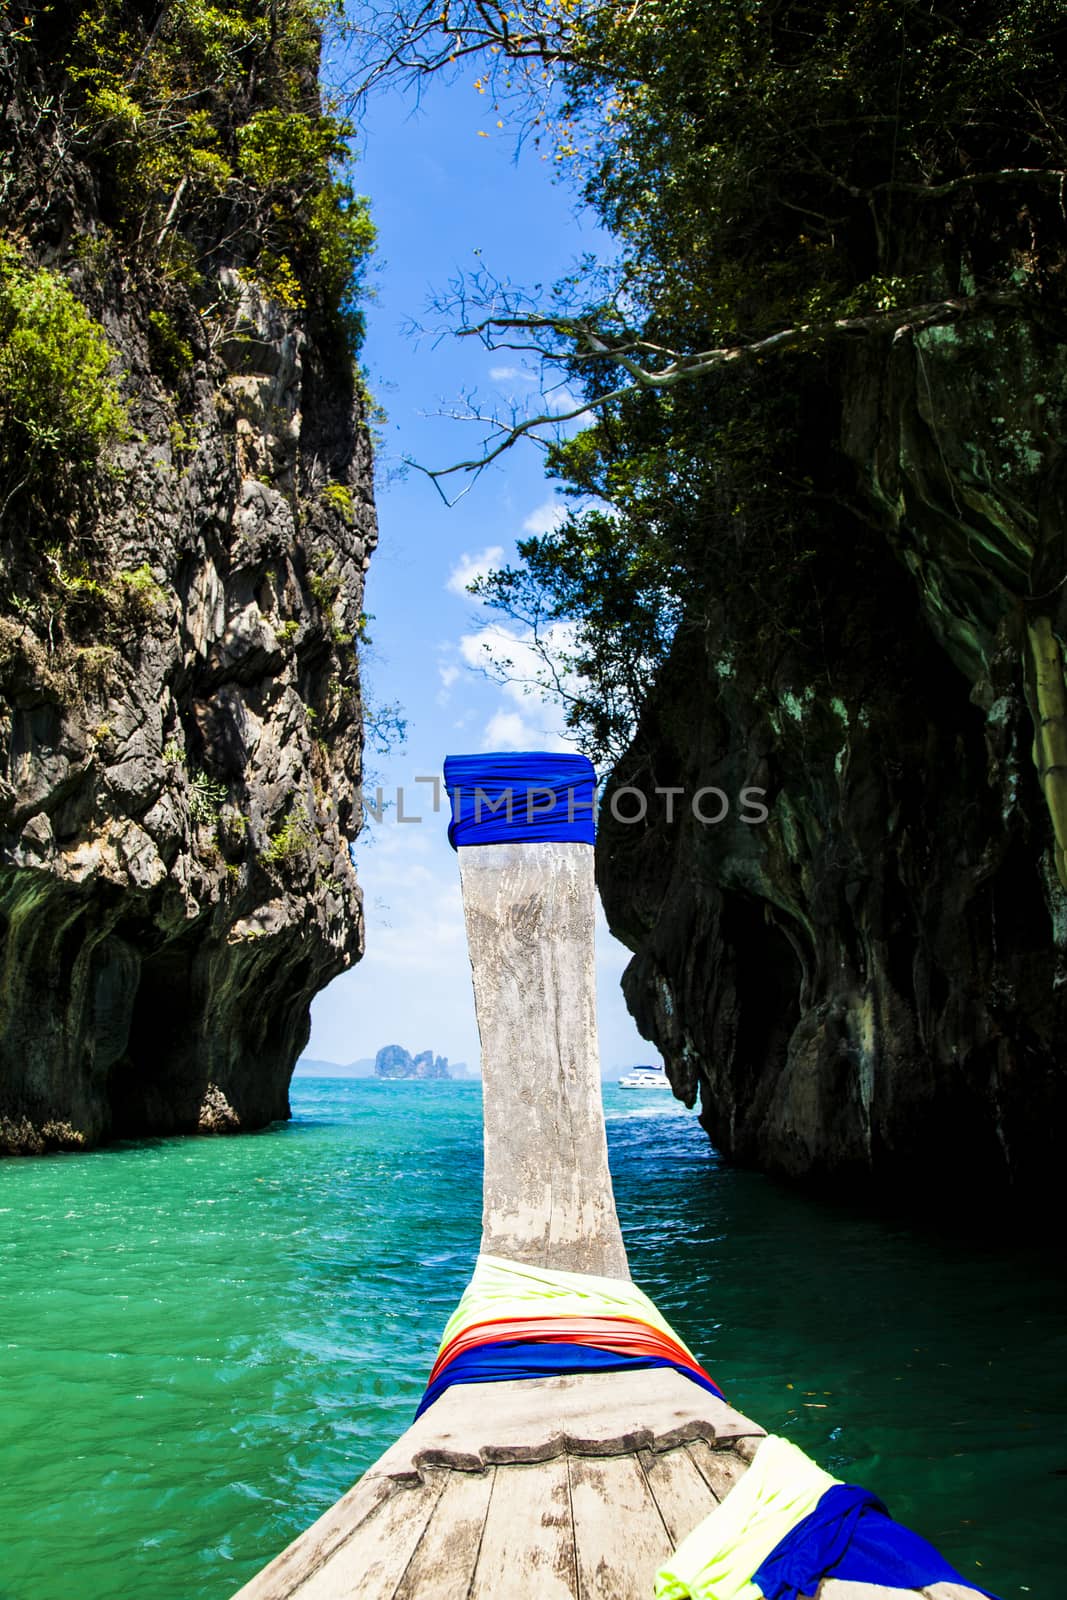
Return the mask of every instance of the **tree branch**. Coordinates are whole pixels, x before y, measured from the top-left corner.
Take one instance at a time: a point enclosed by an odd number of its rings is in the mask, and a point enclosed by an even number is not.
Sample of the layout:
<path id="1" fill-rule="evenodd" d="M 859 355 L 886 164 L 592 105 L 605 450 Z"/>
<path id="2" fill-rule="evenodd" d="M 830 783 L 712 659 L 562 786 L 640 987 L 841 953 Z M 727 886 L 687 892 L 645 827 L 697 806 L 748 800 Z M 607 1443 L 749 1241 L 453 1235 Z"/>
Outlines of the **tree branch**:
<path id="1" fill-rule="evenodd" d="M 578 361 L 596 360 L 622 369 L 631 380 L 563 411 L 546 411 L 509 423 L 473 410 L 454 419 L 490 426 L 480 455 L 432 470 L 412 460 L 407 461 L 431 479 L 448 505 L 454 505 L 473 485 L 480 473 L 521 439 L 599 411 L 640 392 L 665 390 L 734 366 L 762 360 L 784 352 L 816 348 L 827 340 L 892 333 L 895 340 L 930 326 L 941 325 L 1001 307 L 1020 303 L 1020 291 L 992 291 L 854 316 L 798 324 L 752 341 L 685 354 L 645 340 L 636 331 L 619 334 L 598 330 L 592 318 L 536 313 L 495 314 L 459 329 L 456 336 L 477 338 L 489 349 L 536 351 L 545 363 L 566 368 Z M 471 474 L 471 483 L 450 501 L 440 481 L 459 473 Z M 521 344 L 496 336 L 524 330 L 534 335 L 535 343 Z M 536 343 L 537 334 L 571 341 L 571 348 Z M 652 363 L 639 358 L 660 358 Z"/>
<path id="2" fill-rule="evenodd" d="M 994 184 L 1009 184 L 1023 182 L 1053 182 L 1062 187 L 1067 177 L 1067 170 L 1052 168 L 1024 168 L 999 170 L 968 174 L 937 184 L 924 184 L 893 180 L 871 186 L 869 190 L 851 189 L 854 198 L 863 193 L 894 192 L 912 194 L 922 198 L 943 198 L 959 190 Z"/>
<path id="3" fill-rule="evenodd" d="M 417 81 L 480 53 L 489 58 L 486 71 L 492 76 L 498 67 L 537 65 L 548 70 L 589 63 L 574 50 L 576 16 L 573 11 L 559 10 L 535 0 L 513 10 L 479 0 L 431 0 L 411 15 L 398 6 L 384 8 L 361 22 L 359 64 L 346 92 L 360 101 L 377 82 L 397 78 Z M 598 70 L 609 74 L 607 63 L 597 63 Z M 619 0 L 612 0 L 622 13 L 626 8 Z"/>

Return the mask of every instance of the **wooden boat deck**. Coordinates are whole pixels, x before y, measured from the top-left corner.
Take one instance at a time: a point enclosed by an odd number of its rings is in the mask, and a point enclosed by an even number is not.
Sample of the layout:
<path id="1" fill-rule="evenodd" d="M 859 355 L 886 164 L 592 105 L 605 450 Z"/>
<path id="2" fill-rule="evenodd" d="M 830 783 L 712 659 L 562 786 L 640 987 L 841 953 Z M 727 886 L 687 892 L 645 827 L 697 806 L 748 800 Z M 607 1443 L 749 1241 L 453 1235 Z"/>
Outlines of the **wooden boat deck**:
<path id="1" fill-rule="evenodd" d="M 345 1595 L 367 1600 L 490 1600 L 509 1595 L 557 1600 L 594 1596 L 609 1600 L 652 1600 L 654 1574 L 679 1539 L 718 1503 L 712 1484 L 731 1484 L 746 1464 L 729 1448 L 717 1452 L 702 1440 L 656 1454 L 651 1451 L 600 1458 L 567 1453 L 545 1461 L 491 1466 L 476 1472 L 429 1466 L 414 1487 L 396 1483 L 385 1497 L 369 1494 L 351 1504 L 348 1536 L 319 1566 L 292 1572 L 292 1581 L 272 1582 L 266 1573 L 242 1594 L 252 1597 L 299 1596 L 299 1600 L 338 1600 Z"/>
<path id="2" fill-rule="evenodd" d="M 764 1430 L 672 1371 L 654 1370 L 459 1386 L 447 1391 L 332 1508 L 238 1593 L 234 1600 L 652 1600 L 655 1572 L 681 1540 L 722 1500 L 747 1468 Z M 828 1580 L 821 1585 L 818 1600 L 916 1600 L 917 1592 Z M 944 1584 L 920 1592 L 929 1600 L 980 1600 L 975 1590 Z"/>
<path id="3" fill-rule="evenodd" d="M 330 1511 L 239 1592 L 238 1600 L 356 1600 L 497 1600 L 511 1596 L 545 1600 L 650 1600 L 655 1572 L 678 1541 L 711 1511 L 743 1472 L 764 1430 L 673 1371 L 654 1369 L 454 1387 L 446 1392 Z"/>
<path id="4" fill-rule="evenodd" d="M 652 1600 L 655 1571 L 742 1477 L 765 1431 L 670 1367 L 451 1386 L 339 1502 L 246 1585 L 234 1600 Z M 611 1183 L 600 1089 L 595 1007 L 593 856 L 587 843 L 495 842 L 458 851 L 482 1053 L 485 1148 L 482 1253 L 536 1268 L 630 1281 Z M 918 1591 L 828 1580 L 819 1585 L 819 1600 L 978 1600 L 977 1591 L 949 1583 Z"/>

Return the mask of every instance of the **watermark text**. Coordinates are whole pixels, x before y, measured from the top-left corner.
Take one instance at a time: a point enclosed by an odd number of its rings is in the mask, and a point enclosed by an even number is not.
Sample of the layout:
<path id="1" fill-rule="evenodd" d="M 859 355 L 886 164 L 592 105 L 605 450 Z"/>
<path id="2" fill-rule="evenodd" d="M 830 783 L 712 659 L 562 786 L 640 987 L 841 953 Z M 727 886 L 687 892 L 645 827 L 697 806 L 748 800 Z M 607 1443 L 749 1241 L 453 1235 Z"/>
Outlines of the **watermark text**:
<path id="1" fill-rule="evenodd" d="M 718 826 L 731 818 L 746 826 L 762 825 L 769 817 L 765 788 L 746 784 L 734 794 L 717 785 L 704 785 L 692 791 L 683 786 L 656 787 L 650 791 L 626 784 L 613 789 L 607 797 L 591 798 L 579 787 L 557 790 L 535 786 L 502 789 L 494 794 L 477 785 L 454 791 L 455 821 L 477 824 L 499 820 L 529 825 L 552 814 L 572 825 L 582 813 L 605 811 L 619 825 L 650 825 L 660 819 L 672 826 L 687 813 L 701 826 Z M 417 825 L 446 808 L 447 800 L 440 775 L 415 775 L 413 784 L 429 786 L 429 793 L 420 790 L 415 796 L 403 783 L 389 789 L 380 785 L 362 798 L 365 816 L 378 825 L 387 820 L 400 824 Z"/>

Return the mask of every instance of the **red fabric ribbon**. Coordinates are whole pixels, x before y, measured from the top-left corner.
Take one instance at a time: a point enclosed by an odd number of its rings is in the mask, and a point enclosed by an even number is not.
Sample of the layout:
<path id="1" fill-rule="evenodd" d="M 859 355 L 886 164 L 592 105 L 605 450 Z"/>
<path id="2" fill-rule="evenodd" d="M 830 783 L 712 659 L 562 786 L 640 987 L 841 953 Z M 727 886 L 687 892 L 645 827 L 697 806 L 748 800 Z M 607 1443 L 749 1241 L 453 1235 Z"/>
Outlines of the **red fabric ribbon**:
<path id="1" fill-rule="evenodd" d="M 462 1352 L 485 1344 L 506 1342 L 563 1343 L 586 1345 L 627 1355 L 661 1358 L 713 1380 L 682 1345 L 659 1329 L 636 1319 L 557 1316 L 516 1319 L 495 1319 L 467 1326 L 442 1349 L 430 1374 L 429 1383 L 433 1383 L 452 1360 Z"/>

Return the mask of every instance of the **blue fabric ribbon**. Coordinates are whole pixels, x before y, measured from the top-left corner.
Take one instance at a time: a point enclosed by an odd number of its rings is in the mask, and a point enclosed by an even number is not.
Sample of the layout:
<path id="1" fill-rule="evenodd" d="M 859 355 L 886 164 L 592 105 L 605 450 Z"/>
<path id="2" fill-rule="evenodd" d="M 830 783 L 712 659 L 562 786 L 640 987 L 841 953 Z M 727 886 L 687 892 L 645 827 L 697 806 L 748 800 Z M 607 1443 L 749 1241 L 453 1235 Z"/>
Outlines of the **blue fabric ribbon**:
<path id="1" fill-rule="evenodd" d="M 455 1357 L 434 1382 L 427 1387 L 416 1414 L 416 1420 L 451 1385 L 577 1374 L 592 1371 L 616 1371 L 653 1368 L 671 1368 L 721 1399 L 721 1391 L 709 1380 L 664 1358 L 635 1357 L 591 1346 L 536 1342 L 501 1342 L 477 1346 Z"/>
<path id="2" fill-rule="evenodd" d="M 933 1545 L 891 1519 L 883 1502 L 874 1494 L 857 1486 L 838 1484 L 827 1490 L 811 1513 L 800 1521 L 766 1558 L 751 1579 L 767 1600 L 795 1600 L 815 1594 L 824 1577 L 920 1591 L 940 1582 L 958 1583 L 997 1600 L 952 1567 Z"/>
<path id="3" fill-rule="evenodd" d="M 529 842 L 554 841 L 594 843 L 596 771 L 585 756 L 567 753 L 509 752 L 446 757 L 443 776 L 453 812 L 447 836 L 453 848 L 510 841 Z"/>

